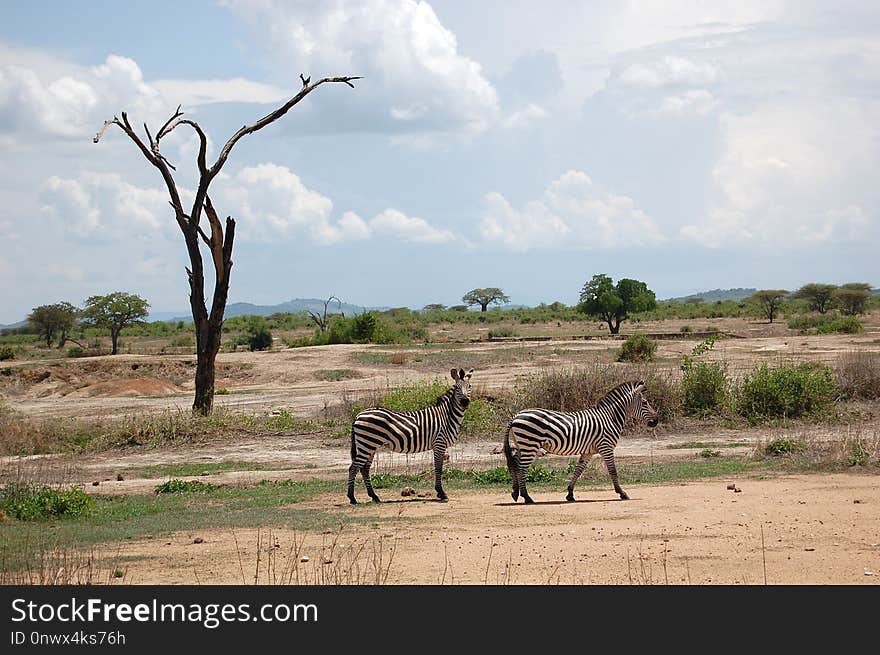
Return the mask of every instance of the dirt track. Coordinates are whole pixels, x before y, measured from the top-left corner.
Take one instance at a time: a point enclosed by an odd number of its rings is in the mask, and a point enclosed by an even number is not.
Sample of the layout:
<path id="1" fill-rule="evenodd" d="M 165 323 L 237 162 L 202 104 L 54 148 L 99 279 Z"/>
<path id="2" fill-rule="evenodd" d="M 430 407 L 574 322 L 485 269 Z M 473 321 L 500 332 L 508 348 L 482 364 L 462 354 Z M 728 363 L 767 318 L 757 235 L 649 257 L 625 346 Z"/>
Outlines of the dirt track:
<path id="1" fill-rule="evenodd" d="M 375 583 L 380 553 L 386 584 L 764 584 L 782 584 L 880 584 L 880 488 L 875 477 L 845 474 L 792 476 L 764 479 L 715 480 L 671 485 L 629 487 L 630 501 L 618 501 L 609 487 L 581 490 L 575 503 L 563 502 L 564 490 L 534 492 L 535 506 L 515 505 L 503 490 L 452 493 L 449 503 L 396 497 L 385 489 L 386 502 L 349 507 L 342 494 L 315 499 L 306 506 L 376 518 L 377 524 L 350 528 L 340 534 L 304 534 L 282 529 L 244 530 L 206 530 L 126 543 L 103 555 L 137 559 L 124 562 L 125 581 L 138 584 L 250 583 L 269 583 L 285 581 Z M 258 538 L 261 544 L 260 567 L 256 567 Z M 729 482 L 737 485 L 741 493 L 726 489 Z"/>

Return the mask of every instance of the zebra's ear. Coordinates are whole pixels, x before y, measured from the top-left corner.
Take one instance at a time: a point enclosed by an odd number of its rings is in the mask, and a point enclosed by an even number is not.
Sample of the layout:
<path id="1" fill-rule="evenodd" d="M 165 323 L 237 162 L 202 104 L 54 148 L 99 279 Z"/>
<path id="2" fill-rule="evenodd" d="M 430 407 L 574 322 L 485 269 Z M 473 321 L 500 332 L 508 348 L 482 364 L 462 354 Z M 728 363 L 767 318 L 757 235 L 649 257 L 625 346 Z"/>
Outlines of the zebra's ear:
<path id="1" fill-rule="evenodd" d="M 473 368 L 472 368 L 466 373 L 465 373 L 463 377 L 467 379 L 470 379 L 473 374 L 475 369 Z"/>
<path id="2" fill-rule="evenodd" d="M 459 379 L 462 379 L 462 381 L 465 377 L 465 373 L 464 369 L 459 369 Z"/>
<path id="3" fill-rule="evenodd" d="M 641 393 L 646 391 L 646 386 L 645 382 L 640 380 L 641 381 L 637 381 L 634 390 L 635 392 L 639 392 Z"/>
<path id="4" fill-rule="evenodd" d="M 451 370 L 451 376 L 456 382 L 459 378 L 459 373 L 457 369 L 453 368 Z"/>

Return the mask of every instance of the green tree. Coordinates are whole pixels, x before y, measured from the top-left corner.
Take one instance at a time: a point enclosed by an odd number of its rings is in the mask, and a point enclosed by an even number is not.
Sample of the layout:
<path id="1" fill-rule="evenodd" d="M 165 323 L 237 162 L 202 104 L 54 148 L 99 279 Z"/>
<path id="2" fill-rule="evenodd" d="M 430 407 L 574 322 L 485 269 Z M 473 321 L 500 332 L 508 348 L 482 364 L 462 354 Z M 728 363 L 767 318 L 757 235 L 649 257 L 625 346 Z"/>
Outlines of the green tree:
<path id="1" fill-rule="evenodd" d="M 872 298 L 871 285 L 866 283 L 846 283 L 835 290 L 833 296 L 834 302 L 843 314 L 851 315 L 864 314 L 868 301 Z"/>
<path id="2" fill-rule="evenodd" d="M 75 326 L 79 309 L 67 301 L 53 304 L 34 307 L 27 319 L 46 340 L 46 346 L 50 346 L 56 332 L 60 332 L 59 347 L 63 347 L 66 341 L 68 332 Z"/>
<path id="3" fill-rule="evenodd" d="M 837 285 L 816 283 L 805 284 L 793 294 L 793 297 L 807 300 L 811 310 L 824 314 L 830 308 L 835 290 L 837 289 Z"/>
<path id="4" fill-rule="evenodd" d="M 616 285 L 608 275 L 598 274 L 585 284 L 580 295 L 579 311 L 588 315 L 599 318 L 607 323 L 611 334 L 618 334 L 621 322 L 627 319 L 630 313 L 654 310 L 656 306 L 656 298 L 654 292 L 650 290 L 644 282 L 626 278 L 620 279 Z"/>
<path id="5" fill-rule="evenodd" d="M 469 307 L 475 305 L 480 305 L 482 312 L 486 312 L 489 304 L 504 304 L 510 302 L 510 298 L 499 288 L 477 288 L 468 292 L 462 297 L 462 301 Z"/>
<path id="6" fill-rule="evenodd" d="M 748 299 L 758 304 L 763 316 L 769 319 L 771 324 L 777 315 L 783 301 L 790 293 L 786 290 L 759 290 Z"/>
<path id="7" fill-rule="evenodd" d="M 436 311 L 442 311 L 446 309 L 446 305 L 439 303 L 432 303 L 424 306 L 423 311 L 429 312 Z"/>
<path id="8" fill-rule="evenodd" d="M 136 324 L 142 324 L 148 313 L 149 303 L 140 296 L 123 292 L 115 292 L 102 296 L 96 295 L 88 298 L 85 303 L 85 307 L 82 313 L 83 321 L 96 327 L 110 331 L 112 347 L 111 354 L 115 355 L 118 351 L 118 338 L 120 333 L 125 327 Z"/>

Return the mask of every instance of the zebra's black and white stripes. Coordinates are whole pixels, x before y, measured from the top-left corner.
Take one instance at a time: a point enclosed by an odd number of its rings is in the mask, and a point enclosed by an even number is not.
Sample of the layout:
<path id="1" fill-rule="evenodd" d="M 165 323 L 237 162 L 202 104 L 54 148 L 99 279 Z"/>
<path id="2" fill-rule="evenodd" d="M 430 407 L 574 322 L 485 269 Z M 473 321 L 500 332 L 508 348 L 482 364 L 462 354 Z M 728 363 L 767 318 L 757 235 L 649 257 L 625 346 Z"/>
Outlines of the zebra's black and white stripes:
<path id="1" fill-rule="evenodd" d="M 452 445 L 457 438 L 465 411 L 470 401 L 472 369 L 468 371 L 452 369 L 453 386 L 438 398 L 435 406 L 416 411 L 403 412 L 380 408 L 367 409 L 359 413 L 353 422 L 351 438 L 351 462 L 348 480 L 348 498 L 353 505 L 357 503 L 354 493 L 354 484 L 357 472 L 361 472 L 368 495 L 375 503 L 380 501 L 372 486 L 369 472 L 376 450 L 386 448 L 394 452 L 413 453 L 433 450 L 435 477 L 435 489 L 440 500 L 444 502 L 447 498 L 441 483 L 443 461 L 448 447 Z"/>
<path id="2" fill-rule="evenodd" d="M 548 453 L 563 455 L 581 455 L 568 488 L 567 501 L 574 501 L 574 486 L 591 458 L 596 452 L 603 457 L 615 490 L 624 501 L 629 498 L 619 485 L 613 453 L 625 423 L 630 418 L 647 421 L 650 426 L 657 425 L 659 414 L 650 405 L 644 395 L 646 388 L 643 381 L 623 383 L 612 389 L 592 408 L 574 412 L 563 412 L 545 409 L 529 409 L 518 413 L 509 424 L 504 443 L 504 451 L 512 481 L 512 496 L 515 502 L 521 494 L 527 504 L 533 502 L 527 491 L 525 477 L 526 471 L 541 449 Z"/>

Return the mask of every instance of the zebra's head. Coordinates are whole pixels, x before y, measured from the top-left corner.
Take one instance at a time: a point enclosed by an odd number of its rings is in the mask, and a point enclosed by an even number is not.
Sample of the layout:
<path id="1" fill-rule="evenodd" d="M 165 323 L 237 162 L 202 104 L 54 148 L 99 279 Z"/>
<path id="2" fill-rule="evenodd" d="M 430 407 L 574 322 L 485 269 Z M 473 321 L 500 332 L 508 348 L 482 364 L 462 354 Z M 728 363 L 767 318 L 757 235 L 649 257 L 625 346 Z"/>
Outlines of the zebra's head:
<path id="1" fill-rule="evenodd" d="M 634 384 L 632 404 L 630 406 L 631 410 L 631 414 L 637 422 L 645 421 L 649 427 L 655 427 L 659 421 L 659 412 L 650 405 L 645 395 L 646 389 L 645 381 L 639 381 Z"/>
<path id="2" fill-rule="evenodd" d="M 474 370 L 473 368 L 466 372 L 462 369 L 458 369 L 452 368 L 451 375 L 455 383 L 453 389 L 453 401 L 459 404 L 466 409 L 470 402 L 470 397 L 472 388 L 471 379 Z"/>

